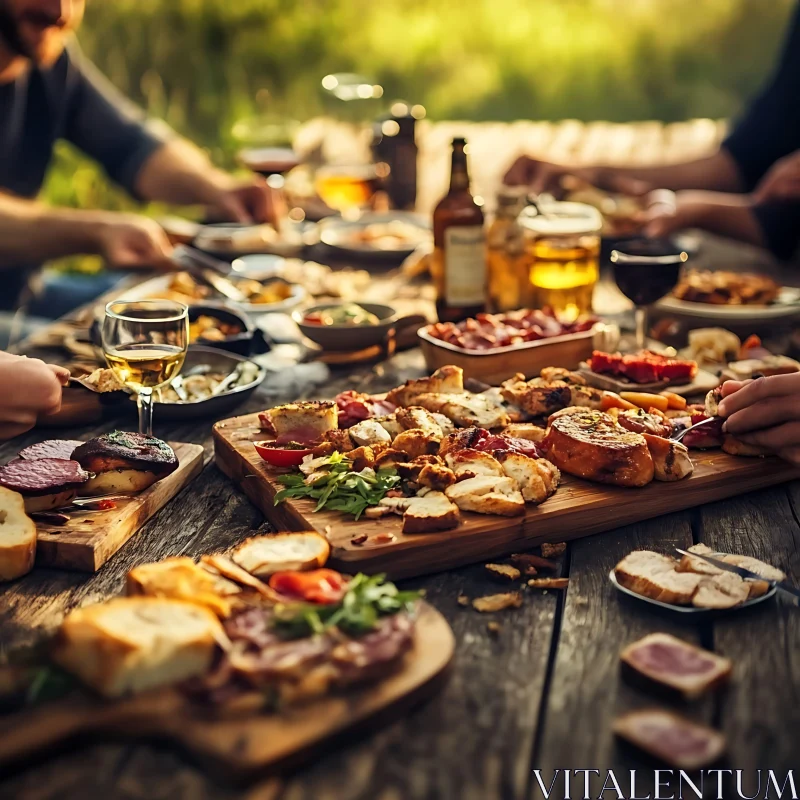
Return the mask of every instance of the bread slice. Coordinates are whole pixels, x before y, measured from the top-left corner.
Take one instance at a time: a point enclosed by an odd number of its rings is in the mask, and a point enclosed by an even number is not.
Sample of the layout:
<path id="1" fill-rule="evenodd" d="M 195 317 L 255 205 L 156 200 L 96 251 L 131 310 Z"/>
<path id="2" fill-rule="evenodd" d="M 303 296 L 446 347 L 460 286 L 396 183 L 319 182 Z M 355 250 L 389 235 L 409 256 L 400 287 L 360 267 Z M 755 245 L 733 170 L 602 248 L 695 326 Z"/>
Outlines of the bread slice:
<path id="1" fill-rule="evenodd" d="M 503 430 L 503 433 L 510 437 L 522 439 L 534 442 L 542 442 L 546 434 L 546 428 L 532 423 L 512 423 Z"/>
<path id="2" fill-rule="evenodd" d="M 292 441 L 309 442 L 319 439 L 327 432 L 338 428 L 338 408 L 335 402 L 329 401 L 306 401 L 283 405 L 270 409 L 268 413 L 275 431 L 277 439 L 284 442 Z"/>
<path id="3" fill-rule="evenodd" d="M 463 480 L 446 489 L 445 494 L 461 511 L 471 511 L 484 514 L 496 514 L 506 516 L 514 516 L 524 514 L 525 510 L 525 501 L 515 482 L 511 478 L 490 476 L 484 475 Z"/>
<path id="4" fill-rule="evenodd" d="M 89 479 L 78 491 L 78 495 L 91 497 L 100 495 L 121 493 L 132 494 L 138 494 L 151 486 L 163 477 L 147 470 L 127 469 L 118 469 L 98 473 Z"/>
<path id="5" fill-rule="evenodd" d="M 505 452 L 499 454 L 497 459 L 501 465 L 506 476 L 514 480 L 527 503 L 540 504 L 556 491 L 560 477 L 560 470 L 545 459 L 536 459 L 517 453 Z"/>
<path id="6" fill-rule="evenodd" d="M 730 434 L 725 434 L 723 437 L 722 450 L 731 455 L 742 457 L 764 457 L 771 454 L 770 451 L 755 445 L 748 444 L 738 439 Z"/>
<path id="7" fill-rule="evenodd" d="M 164 598 L 142 597 L 124 597 L 73 611 L 64 620 L 54 643 L 52 656 L 55 662 L 105 697 L 115 697 L 177 683 L 205 673 L 211 668 L 218 642 L 225 642 L 225 637 L 220 620 L 207 608 L 188 602 Z"/>
<path id="8" fill-rule="evenodd" d="M 688 700 L 695 699 L 705 693 L 720 686 L 729 680 L 732 668 L 730 660 L 695 646 L 666 633 L 652 633 L 626 647 L 619 656 L 625 668 L 660 686 L 677 692 Z"/>
<path id="9" fill-rule="evenodd" d="M 26 515 L 24 497 L 19 493 L 0 486 L 0 581 L 9 581 L 28 573 L 33 567 L 35 559 L 37 536 L 35 523 Z"/>
<path id="10" fill-rule="evenodd" d="M 225 618 L 231 615 L 231 602 L 219 593 L 219 579 L 187 557 L 174 557 L 158 562 L 139 565 L 128 573 L 126 581 L 126 591 L 129 596 L 137 596 L 164 597 L 192 602 L 207 608 L 220 617 Z"/>
<path id="11" fill-rule="evenodd" d="M 380 502 L 378 508 L 384 508 L 403 516 L 403 533 L 425 533 L 452 529 L 458 526 L 460 522 L 460 516 L 458 508 L 440 491 L 427 491 L 424 496 L 383 498 Z"/>
<path id="12" fill-rule="evenodd" d="M 680 572 L 694 573 L 704 575 L 717 575 L 722 573 L 721 569 L 700 558 L 684 555 L 677 565 L 676 569 Z M 700 543 L 689 547 L 687 551 L 689 553 L 704 555 L 711 555 L 715 552 L 705 544 Z"/>
<path id="13" fill-rule="evenodd" d="M 446 464 L 453 470 L 457 478 L 465 476 L 467 477 L 484 476 L 504 477 L 505 473 L 500 462 L 488 453 L 471 449 L 464 449 L 449 453 L 445 456 Z"/>
<path id="14" fill-rule="evenodd" d="M 722 558 L 723 561 L 732 565 L 746 569 L 757 574 L 768 581 L 782 581 L 786 579 L 786 574 L 781 570 L 755 558 L 743 555 L 729 554 L 725 554 Z"/>
<path id="15" fill-rule="evenodd" d="M 672 712 L 659 709 L 643 709 L 625 714 L 615 720 L 613 730 L 616 735 L 658 759 L 675 768 L 691 771 L 712 765 L 723 755 L 726 747 L 725 737 L 713 729 L 695 723 Z"/>
<path id="16" fill-rule="evenodd" d="M 326 538 L 314 530 L 303 532 L 288 532 L 269 534 L 248 538 L 232 553 L 233 561 L 248 572 L 260 578 L 268 577 L 276 572 L 291 570 L 310 570 L 324 566 L 330 554 L 330 546 Z"/>
<path id="17" fill-rule="evenodd" d="M 654 551 L 641 550 L 632 552 L 615 566 L 615 575 L 619 584 L 636 593 L 661 602 L 682 605 L 690 605 L 702 578 L 700 575 L 676 572 L 677 561 Z"/>
<path id="18" fill-rule="evenodd" d="M 745 602 L 749 597 L 749 587 L 743 579 L 734 573 L 722 572 L 718 575 L 708 576 L 702 578 L 692 601 L 693 605 L 698 608 L 721 609 L 731 608 Z"/>
<path id="19" fill-rule="evenodd" d="M 449 365 L 438 369 L 429 377 L 407 381 L 404 385 L 390 391 L 387 395 L 386 400 L 400 407 L 408 407 L 414 405 L 417 396 L 428 394 L 462 393 L 464 388 L 463 379 L 463 371 L 460 367 Z"/>

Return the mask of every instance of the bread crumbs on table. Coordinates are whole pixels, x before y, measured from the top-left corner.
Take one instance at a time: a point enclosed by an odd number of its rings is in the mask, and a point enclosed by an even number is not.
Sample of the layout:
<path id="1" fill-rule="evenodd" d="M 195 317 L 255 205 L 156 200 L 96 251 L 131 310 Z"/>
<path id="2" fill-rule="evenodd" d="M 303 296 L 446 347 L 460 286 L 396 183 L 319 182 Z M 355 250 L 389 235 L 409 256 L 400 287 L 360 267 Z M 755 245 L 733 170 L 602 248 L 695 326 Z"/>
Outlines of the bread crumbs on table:
<path id="1" fill-rule="evenodd" d="M 524 554 L 512 554 L 511 559 L 512 563 L 519 568 L 524 569 L 525 574 L 537 574 L 538 570 L 554 572 L 558 567 L 557 563 L 536 555 L 522 553 Z"/>
<path id="2" fill-rule="evenodd" d="M 522 595 L 518 592 L 511 592 L 509 593 L 496 594 L 477 598 L 472 601 L 472 605 L 475 610 L 482 613 L 486 613 L 504 610 L 510 608 L 519 608 L 522 604 L 523 600 Z"/>
<path id="3" fill-rule="evenodd" d="M 355 536 L 351 539 L 351 544 L 358 546 L 362 545 L 367 542 L 368 538 L 369 538 L 367 534 L 363 533 Z"/>
<path id="4" fill-rule="evenodd" d="M 527 582 L 527 585 L 532 588 L 541 589 L 566 589 L 569 583 L 569 578 L 543 578 L 541 579 L 532 579 Z"/>
<path id="5" fill-rule="evenodd" d="M 510 582 L 518 580 L 520 578 L 521 574 L 520 570 L 513 566 L 505 564 L 487 563 L 484 568 L 494 577 L 498 578 L 506 582 Z"/>
<path id="6" fill-rule="evenodd" d="M 501 623 L 495 621 L 491 621 L 487 623 L 487 630 L 491 635 L 496 636 L 502 631 L 502 627 Z"/>
<path id="7" fill-rule="evenodd" d="M 541 546 L 541 553 L 544 558 L 551 558 L 561 556 L 566 551 L 566 543 L 561 542 L 559 543 L 543 543 Z"/>
<path id="8" fill-rule="evenodd" d="M 466 595 L 462 594 L 458 596 L 457 601 L 458 605 L 462 607 L 468 607 L 470 604 L 470 598 Z"/>

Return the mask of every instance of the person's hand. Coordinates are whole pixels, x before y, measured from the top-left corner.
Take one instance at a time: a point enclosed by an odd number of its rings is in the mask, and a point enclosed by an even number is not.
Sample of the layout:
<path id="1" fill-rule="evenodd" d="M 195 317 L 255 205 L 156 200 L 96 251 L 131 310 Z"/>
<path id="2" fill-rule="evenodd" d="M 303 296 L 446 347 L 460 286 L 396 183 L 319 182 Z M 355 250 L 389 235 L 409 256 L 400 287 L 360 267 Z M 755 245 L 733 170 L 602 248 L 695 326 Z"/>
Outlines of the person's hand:
<path id="1" fill-rule="evenodd" d="M 641 196 L 652 190 L 652 186 L 644 181 L 621 174 L 612 168 L 600 167 L 578 167 L 563 165 L 536 159 L 520 155 L 504 175 L 503 182 L 507 185 L 529 185 L 533 194 L 550 193 L 557 196 L 562 194 L 562 180 L 568 176 L 573 176 L 583 182 L 605 191 L 624 194 L 636 197 Z"/>
<path id="2" fill-rule="evenodd" d="M 780 201 L 800 198 L 800 149 L 791 154 L 777 161 L 770 169 L 758 185 L 753 195 L 753 199 L 758 203 L 773 201 Z"/>
<path id="3" fill-rule="evenodd" d="M 216 199 L 209 207 L 208 211 L 211 216 L 220 220 L 243 223 L 270 223 L 278 228 L 282 212 L 283 201 L 281 195 L 266 184 L 263 179 L 255 178 L 251 180 L 239 181 L 226 181 L 227 185 L 221 188 Z"/>
<path id="4" fill-rule="evenodd" d="M 688 228 L 699 227 L 706 206 L 703 202 L 693 197 L 691 192 L 676 194 L 666 190 L 657 190 L 648 194 L 645 199 L 646 208 L 636 217 L 636 221 L 642 226 L 642 233 L 651 238 L 660 238 L 665 237 Z"/>
<path id="5" fill-rule="evenodd" d="M 116 268 L 139 269 L 168 269 L 173 268 L 171 257 L 173 249 L 164 230 L 153 220 L 143 216 L 132 214 L 109 213 L 103 217 L 96 227 L 97 249 L 109 266 Z"/>
<path id="6" fill-rule="evenodd" d="M 793 463 L 800 465 L 800 373 L 764 377 L 744 382 L 728 381 L 723 384 L 721 391 L 723 398 L 719 403 L 718 414 L 726 419 L 723 430 L 744 442 L 776 454 Z"/>
<path id="7" fill-rule="evenodd" d="M 70 374 L 65 368 L 50 364 L 46 364 L 40 360 L 18 356 L 10 356 L 0 359 L 0 383 L 4 388 L 0 396 L 0 439 L 8 439 L 30 430 L 36 423 L 39 417 L 54 414 L 60 410 L 62 398 L 62 386 L 66 385 Z"/>

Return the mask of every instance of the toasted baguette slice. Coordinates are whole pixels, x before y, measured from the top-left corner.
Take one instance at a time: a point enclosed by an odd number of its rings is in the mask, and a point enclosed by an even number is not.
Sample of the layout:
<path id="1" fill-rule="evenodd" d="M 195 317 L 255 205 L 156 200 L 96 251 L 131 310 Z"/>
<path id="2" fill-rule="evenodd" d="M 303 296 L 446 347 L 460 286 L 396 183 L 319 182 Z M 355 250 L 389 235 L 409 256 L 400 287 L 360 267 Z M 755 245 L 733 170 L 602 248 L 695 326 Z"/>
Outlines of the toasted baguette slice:
<path id="1" fill-rule="evenodd" d="M 479 476 L 490 476 L 503 477 L 505 473 L 500 462 L 488 453 L 471 449 L 464 449 L 449 453 L 445 457 L 446 462 L 458 478 L 464 476 L 470 477 Z"/>
<path id="2" fill-rule="evenodd" d="M 525 501 L 515 482 L 510 477 L 480 476 L 466 479 L 447 488 L 445 494 L 460 510 L 488 514 L 496 514 L 506 516 L 515 516 L 525 513 Z"/>
<path id="3" fill-rule="evenodd" d="M 295 440 L 301 442 L 310 442 L 320 439 L 327 432 L 338 428 L 338 408 L 335 402 L 329 401 L 306 401 L 283 405 L 270 409 L 268 413 L 278 439 L 282 441 Z"/>
<path id="4" fill-rule="evenodd" d="M 219 579 L 187 557 L 174 557 L 158 562 L 139 565 L 128 573 L 126 581 L 126 591 L 129 596 L 141 595 L 153 597 L 163 597 L 182 600 L 204 606 L 223 619 L 231 614 L 231 602 L 219 593 Z"/>
<path id="5" fill-rule="evenodd" d="M 760 596 L 766 593 L 770 587 L 767 581 L 780 581 L 785 580 L 786 576 L 784 572 L 758 559 L 747 556 L 732 554 L 726 554 L 717 556 L 723 561 L 749 570 L 763 577 L 765 581 L 749 580 L 744 581 L 748 586 L 751 598 Z M 700 558 L 684 555 L 680 561 L 677 569 L 682 572 L 692 572 L 705 575 L 719 575 L 724 571 Z M 688 548 L 689 553 L 701 555 L 713 555 L 715 551 L 706 545 L 701 543 Z"/>
<path id="6" fill-rule="evenodd" d="M 677 562 L 669 557 L 652 551 L 642 550 L 630 552 L 615 568 L 615 576 L 620 584 L 636 593 L 662 602 L 683 605 L 690 605 L 702 578 L 698 575 L 676 572 Z"/>
<path id="7" fill-rule="evenodd" d="M 676 568 L 680 572 L 694 573 L 704 575 L 716 575 L 721 574 L 722 570 L 706 561 L 700 558 L 693 557 L 689 555 L 683 555 Z M 687 552 L 702 555 L 711 555 L 715 552 L 706 545 L 701 543 L 689 547 Z"/>
<path id="8" fill-rule="evenodd" d="M 736 574 L 728 572 L 722 572 L 718 575 L 702 577 L 691 604 L 698 608 L 723 609 L 731 608 L 745 602 L 749 597 L 750 590 L 748 584 Z"/>
<path id="9" fill-rule="evenodd" d="M 731 661 L 665 633 L 653 633 L 626 647 L 619 656 L 624 666 L 637 674 L 658 685 L 680 693 L 686 700 L 692 700 L 711 690 L 720 686 L 729 680 L 732 668 Z"/>
<path id="10" fill-rule="evenodd" d="M 290 570 L 310 570 L 324 566 L 329 556 L 330 546 L 326 538 L 314 530 L 303 532 L 289 532 L 270 534 L 248 538 L 232 553 L 233 561 L 248 572 L 258 577 L 268 577 L 276 572 Z"/>
<path id="11" fill-rule="evenodd" d="M 12 580 L 29 572 L 33 567 L 35 557 L 37 536 L 35 523 L 26 515 L 24 498 L 19 493 L 0 486 L 0 581 Z"/>
<path id="12" fill-rule="evenodd" d="M 173 599 L 144 597 L 127 597 L 75 610 L 66 617 L 54 643 L 53 660 L 99 693 L 108 697 L 116 697 L 176 683 L 204 674 L 210 669 L 218 642 L 225 641 L 225 636 L 220 621 L 210 610 L 198 605 Z"/>
<path id="13" fill-rule="evenodd" d="M 690 771 L 713 765 L 725 752 L 726 740 L 722 734 L 710 728 L 695 723 L 672 712 L 659 709 L 645 709 L 625 714 L 615 720 L 613 730 L 615 734 L 647 753 L 675 768 Z"/>

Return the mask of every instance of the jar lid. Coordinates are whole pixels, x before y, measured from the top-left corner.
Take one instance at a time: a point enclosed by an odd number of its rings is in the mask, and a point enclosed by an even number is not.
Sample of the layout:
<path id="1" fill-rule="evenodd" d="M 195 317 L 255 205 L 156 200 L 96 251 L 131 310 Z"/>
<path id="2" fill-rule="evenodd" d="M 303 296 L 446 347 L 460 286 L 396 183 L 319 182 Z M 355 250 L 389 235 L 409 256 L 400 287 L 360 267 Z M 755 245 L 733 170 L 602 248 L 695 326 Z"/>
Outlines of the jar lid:
<path id="1" fill-rule="evenodd" d="M 522 209 L 518 218 L 518 224 L 538 235 L 564 236 L 597 233 L 601 231 L 603 223 L 602 216 L 598 210 L 592 206 L 586 204 L 573 202 L 550 202 L 536 206 L 528 206 Z"/>

